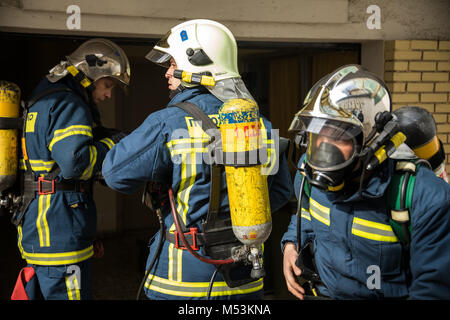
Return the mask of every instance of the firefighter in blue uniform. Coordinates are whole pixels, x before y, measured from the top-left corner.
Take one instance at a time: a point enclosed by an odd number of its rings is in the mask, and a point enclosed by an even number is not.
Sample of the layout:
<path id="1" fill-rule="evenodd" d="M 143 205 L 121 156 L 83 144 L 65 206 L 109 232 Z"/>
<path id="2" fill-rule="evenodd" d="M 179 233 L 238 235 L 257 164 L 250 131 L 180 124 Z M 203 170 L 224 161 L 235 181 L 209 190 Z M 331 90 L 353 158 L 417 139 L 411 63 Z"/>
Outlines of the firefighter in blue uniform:
<path id="1" fill-rule="evenodd" d="M 187 228 L 197 227 L 201 233 L 201 222 L 206 216 L 209 204 L 211 175 L 209 164 L 202 160 L 207 150 L 206 145 L 201 143 L 202 135 L 196 122 L 181 109 L 172 107 L 153 113 L 133 132 L 112 148 L 105 160 L 102 172 L 106 182 L 110 188 L 126 193 L 136 192 L 147 181 L 153 181 L 169 184 L 174 191 L 176 200 L 175 207 Z M 219 23 L 208 20 L 192 20 L 174 27 L 148 54 L 147 58 L 151 61 L 168 68 L 165 76 L 168 80 L 172 98 L 169 105 L 181 102 L 192 102 L 216 121 L 219 109 L 223 102 L 233 98 L 252 98 L 241 79 L 237 69 L 237 47 L 234 37 L 228 29 Z M 180 248 L 166 237 L 156 264 L 150 271 L 145 283 L 145 293 L 149 299 L 206 299 L 208 291 L 209 283 L 216 267 L 197 259 L 186 250 Z M 268 178 L 271 211 L 276 211 L 286 204 L 291 194 L 290 177 L 285 158 L 277 160 L 270 122 L 264 119 L 261 123 L 265 137 L 264 141 L 271 150 L 272 158 L 265 162 L 272 174 Z M 263 293 L 263 278 L 235 287 L 230 287 L 218 273 L 209 296 L 213 299 L 260 299 Z M 173 76 L 176 69 L 192 73 L 196 75 L 208 74 L 214 77 L 215 86 L 205 86 L 181 81 Z M 163 207 L 164 223 L 169 232 L 173 237 L 174 221 L 170 213 L 170 208 Z M 147 264 L 147 269 L 157 250 L 159 232 L 150 241 L 150 252 Z M 221 208 L 224 213 L 228 210 L 228 200 L 226 193 L 225 175 L 223 175 Z M 197 254 L 204 255 L 201 247 Z"/>
<path id="2" fill-rule="evenodd" d="M 18 246 L 22 256 L 28 263 L 26 272 L 33 276 L 27 277 L 28 282 L 24 283 L 22 273 L 15 288 L 22 287 L 23 296 L 18 298 L 75 300 L 92 298 L 90 258 L 94 255 L 94 239 L 96 231 L 96 210 L 92 194 L 92 184 L 95 177 L 100 170 L 105 156 L 112 146 L 124 136 L 121 132 L 102 127 L 97 106 L 102 101 L 111 97 L 111 91 L 116 85 L 128 86 L 130 77 L 130 69 L 128 59 L 123 50 L 114 43 L 106 39 L 97 38 L 87 41 L 53 69 L 37 86 L 32 95 L 35 101 L 28 110 L 25 128 L 25 140 L 22 146 L 21 170 L 25 171 L 24 193 L 31 196 L 21 209 L 23 217 L 16 222 L 18 231 Z"/>
<path id="3" fill-rule="evenodd" d="M 354 299 L 385 299 L 389 298 L 416 299 L 450 299 L 450 279 L 447 274 L 450 267 L 450 186 L 424 165 L 416 165 L 410 168 L 415 181 L 408 210 L 392 211 L 392 188 L 396 172 L 403 169 L 397 164 L 402 163 L 410 166 L 415 156 L 403 143 L 387 159 L 374 157 L 372 170 L 363 157 L 373 141 L 393 128 L 391 120 L 383 125 L 383 117 L 375 115 L 389 114 L 391 105 L 388 91 L 382 81 L 358 65 L 343 66 L 322 79 L 311 89 L 302 109 L 295 117 L 290 130 L 306 132 L 307 150 L 298 163 L 304 169 L 295 176 L 295 191 L 298 199 L 302 188 L 302 201 L 298 208 L 299 221 L 294 215 L 282 241 L 282 248 L 284 253 L 283 270 L 288 290 L 299 299 L 311 298 Z M 402 235 L 395 227 L 391 221 L 403 221 L 408 229 Z M 300 219 L 301 229 L 296 228 Z M 300 183 L 306 178 L 307 184 Z"/>

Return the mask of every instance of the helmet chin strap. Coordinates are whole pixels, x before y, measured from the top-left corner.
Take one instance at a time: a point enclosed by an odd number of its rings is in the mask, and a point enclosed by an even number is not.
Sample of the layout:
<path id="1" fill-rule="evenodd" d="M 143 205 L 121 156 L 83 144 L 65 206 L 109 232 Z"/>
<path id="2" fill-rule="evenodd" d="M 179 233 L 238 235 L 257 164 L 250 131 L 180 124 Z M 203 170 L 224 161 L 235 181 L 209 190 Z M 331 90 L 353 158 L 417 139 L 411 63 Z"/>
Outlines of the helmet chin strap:
<path id="1" fill-rule="evenodd" d="M 181 84 L 179 84 L 179 85 L 176 89 L 172 90 L 169 91 L 169 99 L 172 100 L 178 93 L 183 92 L 186 88 Z"/>

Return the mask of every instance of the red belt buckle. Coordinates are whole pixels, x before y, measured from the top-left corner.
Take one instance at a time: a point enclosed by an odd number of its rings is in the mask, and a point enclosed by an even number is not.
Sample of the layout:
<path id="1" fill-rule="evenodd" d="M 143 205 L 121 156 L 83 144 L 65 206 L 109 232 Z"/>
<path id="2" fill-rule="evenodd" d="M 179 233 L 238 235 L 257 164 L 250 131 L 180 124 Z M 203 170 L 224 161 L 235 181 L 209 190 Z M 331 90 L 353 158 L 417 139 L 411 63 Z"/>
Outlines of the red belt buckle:
<path id="1" fill-rule="evenodd" d="M 38 193 L 39 195 L 43 195 L 54 194 L 55 192 L 55 180 L 46 180 L 42 177 L 40 176 L 38 179 Z M 43 182 L 47 183 L 51 183 L 52 189 L 51 187 L 51 191 L 42 191 L 42 184 Z"/>
<path id="2" fill-rule="evenodd" d="M 189 232 L 184 233 L 184 235 L 192 235 L 192 240 L 193 244 L 190 246 L 194 251 L 198 251 L 199 249 L 196 242 L 196 235 L 198 231 L 198 228 L 191 228 L 190 227 Z M 182 247 L 180 247 L 179 242 L 178 233 L 175 229 L 174 235 L 175 233 L 175 248 L 184 250 L 188 250 L 181 243 Z"/>

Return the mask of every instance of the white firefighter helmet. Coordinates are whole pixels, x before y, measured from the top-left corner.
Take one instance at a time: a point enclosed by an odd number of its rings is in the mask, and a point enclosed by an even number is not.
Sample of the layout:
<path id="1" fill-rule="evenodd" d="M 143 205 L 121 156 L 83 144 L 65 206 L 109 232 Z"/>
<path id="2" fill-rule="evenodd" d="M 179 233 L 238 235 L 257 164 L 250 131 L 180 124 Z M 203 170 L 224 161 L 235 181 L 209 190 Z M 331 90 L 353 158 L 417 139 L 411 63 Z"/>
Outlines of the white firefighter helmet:
<path id="1" fill-rule="evenodd" d="M 63 61 L 50 70 L 47 77 L 50 82 L 55 82 L 68 75 L 67 67 L 71 65 L 78 70 L 83 72 L 88 78 L 94 82 L 99 79 L 105 77 L 111 77 L 117 79 L 121 85 L 129 85 L 130 79 L 130 66 L 129 61 L 123 49 L 110 40 L 99 38 L 95 38 L 85 42 L 76 49 L 73 53 L 66 57 L 68 61 Z"/>
<path id="2" fill-rule="evenodd" d="M 238 71 L 237 60 L 237 46 L 235 38 L 229 29 L 220 23 L 211 20 L 203 19 L 195 19 L 180 24 L 172 28 L 154 47 L 146 56 L 147 59 L 159 65 L 166 67 L 170 67 L 170 59 L 173 58 L 177 65 L 177 69 L 188 72 L 212 76 L 216 82 L 215 86 L 205 86 L 210 92 L 218 98 L 223 101 L 233 98 L 248 98 L 253 99 L 242 81 Z M 182 81 L 183 86 L 188 87 L 196 86 Z"/>

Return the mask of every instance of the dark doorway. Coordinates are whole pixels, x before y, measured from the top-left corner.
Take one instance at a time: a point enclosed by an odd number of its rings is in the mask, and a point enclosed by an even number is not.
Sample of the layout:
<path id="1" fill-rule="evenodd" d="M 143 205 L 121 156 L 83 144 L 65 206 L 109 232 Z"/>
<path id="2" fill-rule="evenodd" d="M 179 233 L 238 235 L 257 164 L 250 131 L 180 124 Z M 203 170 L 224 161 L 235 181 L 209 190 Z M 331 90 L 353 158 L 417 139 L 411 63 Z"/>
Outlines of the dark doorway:
<path id="1" fill-rule="evenodd" d="M 341 65 L 360 62 L 360 44 L 344 43 L 280 43 L 238 42 L 239 52 L 239 69 L 246 85 L 258 103 L 262 115 L 266 116 L 280 132 L 281 136 L 290 137 L 287 128 L 309 89 L 318 79 Z M 105 257 L 94 261 L 94 299 L 134 299 L 142 276 L 147 252 L 147 243 L 158 227 L 157 219 L 141 203 L 141 193 L 122 195 L 103 187 L 99 187 L 95 190 L 97 207 L 99 212 L 98 224 L 99 236 L 105 247 Z M 165 70 L 147 61 L 144 56 L 155 43 L 155 39 L 109 38 L 124 49 L 130 59 L 132 76 L 128 96 L 118 90 L 107 107 L 100 109 L 105 125 L 131 131 L 138 127 L 149 114 L 165 107 L 169 101 L 167 83 L 164 77 Z M 48 71 L 89 38 L 57 35 L 37 35 L 10 33 L 0 33 L 2 48 L 0 52 L 1 79 L 13 82 L 20 86 L 23 99 L 29 98 L 32 90 Z M 273 215 L 273 228 L 271 236 L 265 245 L 266 276 L 265 283 L 266 296 L 270 299 L 291 298 L 286 289 L 282 269 L 282 258 L 280 250 L 280 240 L 287 227 L 292 213 L 290 207 L 286 207 Z M 9 299 L 20 268 L 24 265 L 16 246 L 16 231 L 6 214 L 0 217 L 0 247 L 5 254 L 0 265 L 0 299 Z"/>

